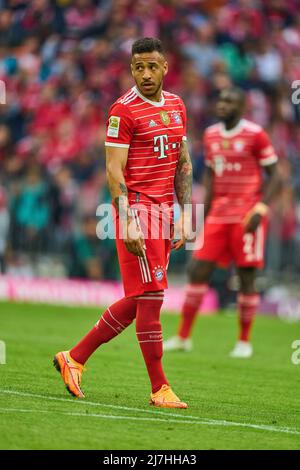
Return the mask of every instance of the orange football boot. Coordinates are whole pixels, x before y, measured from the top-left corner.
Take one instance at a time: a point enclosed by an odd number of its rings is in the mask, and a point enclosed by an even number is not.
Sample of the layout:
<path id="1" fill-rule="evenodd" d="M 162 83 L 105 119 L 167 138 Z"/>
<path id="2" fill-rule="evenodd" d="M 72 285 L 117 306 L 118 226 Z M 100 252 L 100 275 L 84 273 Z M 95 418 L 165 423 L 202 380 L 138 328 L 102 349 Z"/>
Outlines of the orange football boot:
<path id="1" fill-rule="evenodd" d="M 80 398 L 86 397 L 80 387 L 82 375 L 82 373 L 85 369 L 83 365 L 79 363 L 72 359 L 68 351 L 62 351 L 64 352 L 59 352 L 55 355 L 53 360 L 53 364 L 57 370 L 60 373 L 63 380 L 69 393 L 74 396 Z"/>
<path id="2" fill-rule="evenodd" d="M 175 394 L 172 390 L 169 385 L 164 384 L 160 389 L 160 390 L 154 393 L 151 393 L 150 397 L 150 401 L 149 403 L 154 406 L 162 408 L 178 408 L 185 409 L 189 406 L 185 403 L 180 401 L 180 400 Z"/>

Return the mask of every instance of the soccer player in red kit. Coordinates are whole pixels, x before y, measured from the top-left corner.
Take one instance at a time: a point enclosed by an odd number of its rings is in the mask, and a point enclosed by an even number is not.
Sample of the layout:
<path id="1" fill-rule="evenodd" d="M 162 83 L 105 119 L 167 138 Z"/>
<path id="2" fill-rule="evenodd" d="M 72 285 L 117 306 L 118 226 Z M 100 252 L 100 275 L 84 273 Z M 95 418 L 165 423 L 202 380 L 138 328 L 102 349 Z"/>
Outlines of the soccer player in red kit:
<path id="1" fill-rule="evenodd" d="M 178 333 L 164 343 L 164 350 L 191 350 L 192 344 L 190 337 L 193 324 L 213 271 L 216 265 L 226 267 L 232 260 L 236 265 L 240 283 L 240 289 L 238 297 L 239 323 L 239 338 L 230 356 L 245 358 L 251 357 L 253 350 L 250 341 L 250 331 L 259 301 L 255 288 L 256 269 L 263 266 L 268 206 L 280 186 L 276 163 L 277 157 L 266 133 L 259 125 L 242 118 L 244 107 L 244 94 L 238 87 L 221 91 L 217 104 L 217 115 L 221 122 L 207 128 L 204 134 L 204 147 L 206 168 L 204 176 L 204 183 L 206 191 L 205 205 L 204 243 L 202 248 L 195 251 L 188 269 L 189 282 L 187 286 Z M 263 186 L 264 172 L 266 179 Z"/>
<path id="2" fill-rule="evenodd" d="M 136 85 L 115 102 L 111 107 L 107 123 L 106 146 L 106 162 L 108 183 L 116 211 L 116 243 L 125 296 L 106 310 L 94 327 L 78 344 L 69 351 L 57 353 L 54 359 L 54 364 L 60 372 L 69 392 L 78 397 L 84 396 L 80 386 L 84 364 L 96 349 L 116 336 L 135 320 L 137 337 L 150 379 L 152 388 L 150 403 L 156 407 L 187 408 L 186 404 L 177 397 L 170 387 L 162 367 L 162 332 L 160 320 L 160 312 L 167 283 L 166 275 L 171 247 L 171 231 L 169 236 L 163 236 L 162 229 L 166 218 L 172 224 L 172 209 L 174 197 L 174 189 L 182 209 L 182 221 L 185 217 L 184 205 L 191 203 L 192 167 L 186 141 L 186 112 L 182 100 L 177 96 L 162 90 L 163 79 L 168 69 L 160 40 L 153 38 L 138 39 L 133 45 L 131 69 Z M 156 210 L 153 224 L 158 226 L 159 236 L 151 236 L 147 227 L 148 214 L 153 206 Z M 179 249 L 188 237 L 188 231 L 183 223 L 182 237 L 174 243 L 175 249 Z M 161 213 L 157 209 L 161 204 L 164 209 Z"/>

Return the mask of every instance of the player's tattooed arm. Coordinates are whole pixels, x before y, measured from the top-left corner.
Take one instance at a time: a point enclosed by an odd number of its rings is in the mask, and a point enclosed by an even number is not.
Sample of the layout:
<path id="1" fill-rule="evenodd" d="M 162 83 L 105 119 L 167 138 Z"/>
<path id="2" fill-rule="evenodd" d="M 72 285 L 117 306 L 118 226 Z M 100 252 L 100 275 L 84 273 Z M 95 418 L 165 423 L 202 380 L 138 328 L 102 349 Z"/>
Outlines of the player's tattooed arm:
<path id="1" fill-rule="evenodd" d="M 192 176 L 193 172 L 191 159 L 189 153 L 187 143 L 184 141 L 181 142 L 180 154 L 175 176 L 175 190 L 179 204 L 183 209 L 185 204 L 191 204 L 192 200 Z"/>
<path id="2" fill-rule="evenodd" d="M 114 200 L 115 206 L 118 211 L 119 214 L 124 211 L 124 213 L 126 213 L 128 209 L 128 192 L 126 184 L 122 182 L 120 182 L 119 185 L 119 187 L 121 191 L 121 195 L 116 196 L 113 200 Z"/>
<path id="3" fill-rule="evenodd" d="M 187 143 L 182 140 L 180 154 L 175 176 L 175 190 L 179 204 L 182 210 L 180 219 L 176 222 L 177 227 L 175 231 L 176 233 L 180 233 L 180 239 L 174 240 L 173 247 L 176 250 L 180 249 L 184 244 L 186 240 L 191 240 L 191 213 L 192 191 L 192 176 L 193 172 L 191 159 L 188 150 Z"/>

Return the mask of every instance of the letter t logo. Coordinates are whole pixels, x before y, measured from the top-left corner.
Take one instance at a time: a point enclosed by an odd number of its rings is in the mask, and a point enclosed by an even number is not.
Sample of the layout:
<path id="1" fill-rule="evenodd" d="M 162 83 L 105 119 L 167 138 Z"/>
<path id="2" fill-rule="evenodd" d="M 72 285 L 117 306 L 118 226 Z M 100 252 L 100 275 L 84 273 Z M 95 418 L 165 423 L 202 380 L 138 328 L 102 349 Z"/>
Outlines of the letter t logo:
<path id="1" fill-rule="evenodd" d="M 168 145 L 168 135 L 166 134 L 162 135 L 156 136 L 154 138 L 154 151 L 156 152 L 160 152 L 160 154 L 158 157 L 158 159 L 166 158 L 168 156 L 165 154 L 165 150 L 168 150 L 169 146 Z"/>

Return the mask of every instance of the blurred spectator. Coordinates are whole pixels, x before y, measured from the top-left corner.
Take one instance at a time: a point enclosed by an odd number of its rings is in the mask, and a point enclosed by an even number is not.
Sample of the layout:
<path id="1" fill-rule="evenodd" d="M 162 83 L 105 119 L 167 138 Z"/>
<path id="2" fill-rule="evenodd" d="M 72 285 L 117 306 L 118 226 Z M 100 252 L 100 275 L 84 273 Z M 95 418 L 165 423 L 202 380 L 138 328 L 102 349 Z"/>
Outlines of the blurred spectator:
<path id="1" fill-rule="evenodd" d="M 4 190 L 0 185 L 0 273 L 4 272 L 5 262 L 5 255 L 7 244 L 7 238 L 9 231 L 9 214 L 7 206 L 6 197 Z"/>
<path id="2" fill-rule="evenodd" d="M 275 48 L 272 43 L 267 40 L 266 38 L 260 40 L 257 44 L 256 50 L 254 54 L 254 58 L 258 79 L 259 80 L 264 83 L 273 85 L 277 83 L 280 79 L 282 75 L 283 69 L 283 60 L 280 54 Z"/>
<path id="3" fill-rule="evenodd" d="M 35 165 L 27 170 L 24 183 L 21 187 L 19 192 L 13 201 L 12 210 L 12 248 L 21 251 L 28 251 L 33 254 L 46 250 L 47 245 L 50 216 L 50 204 L 47 181 L 44 180 L 42 172 L 39 166 Z"/>
<path id="4" fill-rule="evenodd" d="M 279 164 L 280 171 L 283 181 L 283 186 L 280 193 L 272 205 L 272 213 L 270 218 L 270 222 L 268 242 L 268 252 L 269 257 L 268 264 L 268 269 L 274 274 L 281 272 L 285 272 L 289 271 L 294 272 L 297 265 L 297 259 L 295 259 L 295 239 L 297 228 L 297 219 L 295 195 L 294 191 L 291 185 L 291 166 L 287 160 L 282 159 Z"/>
<path id="5" fill-rule="evenodd" d="M 97 16 L 97 12 L 96 7 L 91 0 L 74 0 L 70 6 L 64 12 L 64 16 L 67 34 L 74 37 L 79 37 L 83 35 L 89 31 L 96 24 Z"/>
<path id="6" fill-rule="evenodd" d="M 72 249 L 72 263 L 70 269 L 70 277 L 81 277 L 93 280 L 109 278 L 114 278 L 113 271 L 113 267 L 110 262 L 110 254 L 105 243 L 100 243 L 96 233 L 97 220 L 93 215 L 91 216 L 85 216 L 82 220 L 80 228 L 73 238 Z"/>
<path id="7" fill-rule="evenodd" d="M 9 128 L 7 125 L 0 124 L 0 165 L 4 160 L 10 156 L 10 154 L 12 147 L 11 140 L 11 136 Z"/>
<path id="8" fill-rule="evenodd" d="M 57 217 L 58 221 L 58 225 L 59 231 L 62 237 L 70 237 L 75 222 L 74 213 L 76 202 L 78 195 L 78 187 L 72 177 L 71 169 L 67 166 L 62 166 L 57 169 L 53 177 L 53 181 L 56 188 L 58 192 L 58 209 L 59 213 Z"/>
<path id="9" fill-rule="evenodd" d="M 215 31 L 212 24 L 208 22 L 204 22 L 195 28 L 195 35 L 193 40 L 186 43 L 182 48 L 183 54 L 193 61 L 198 72 L 198 74 L 207 77 L 211 74 L 214 67 L 220 59 L 217 46 L 215 40 Z"/>

